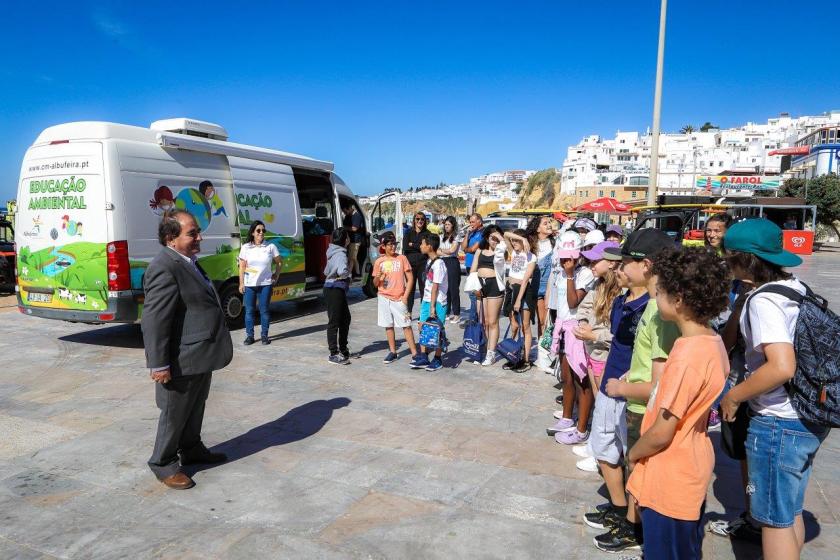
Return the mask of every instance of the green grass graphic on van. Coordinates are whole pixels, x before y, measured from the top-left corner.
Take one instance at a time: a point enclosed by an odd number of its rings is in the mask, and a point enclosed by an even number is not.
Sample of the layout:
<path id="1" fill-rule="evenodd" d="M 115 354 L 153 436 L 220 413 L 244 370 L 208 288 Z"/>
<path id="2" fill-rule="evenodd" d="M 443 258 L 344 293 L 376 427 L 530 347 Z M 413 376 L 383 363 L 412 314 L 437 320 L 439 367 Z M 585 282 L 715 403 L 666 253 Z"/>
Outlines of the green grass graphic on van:
<path id="1" fill-rule="evenodd" d="M 64 309 L 92 311 L 107 309 L 107 264 L 106 243 L 77 242 L 61 246 L 51 246 L 32 253 L 27 245 L 20 249 L 18 255 L 18 265 L 19 281 L 23 302 L 28 305 Z M 29 288 L 51 288 L 53 293 L 33 292 Z"/>

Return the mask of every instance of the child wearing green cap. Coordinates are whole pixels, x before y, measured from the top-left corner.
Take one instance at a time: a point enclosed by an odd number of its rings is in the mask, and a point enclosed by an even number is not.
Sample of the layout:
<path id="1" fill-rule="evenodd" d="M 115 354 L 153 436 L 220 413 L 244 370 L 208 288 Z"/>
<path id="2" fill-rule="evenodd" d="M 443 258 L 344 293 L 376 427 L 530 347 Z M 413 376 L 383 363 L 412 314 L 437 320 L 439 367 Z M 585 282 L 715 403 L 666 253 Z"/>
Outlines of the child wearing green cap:
<path id="1" fill-rule="evenodd" d="M 806 287 L 784 268 L 800 265 L 802 259 L 782 248 L 782 230 L 767 219 L 748 219 L 735 224 L 726 231 L 724 242 L 728 263 L 734 277 L 754 288 L 741 313 L 740 326 L 746 345 L 745 358 L 747 369 L 745 380 L 732 388 L 721 401 L 721 410 L 724 421 L 733 421 L 740 402 L 749 402 L 751 414 L 746 444 L 751 517 L 762 525 L 762 541 L 765 555 L 775 558 L 800 558 L 805 534 L 802 513 L 805 492 L 814 458 L 829 429 L 801 419 L 792 405 L 785 384 L 794 376 L 797 358 L 794 349 L 794 337 L 799 308 L 797 303 L 780 294 L 763 291 L 766 286 L 780 285 L 804 294 Z"/>

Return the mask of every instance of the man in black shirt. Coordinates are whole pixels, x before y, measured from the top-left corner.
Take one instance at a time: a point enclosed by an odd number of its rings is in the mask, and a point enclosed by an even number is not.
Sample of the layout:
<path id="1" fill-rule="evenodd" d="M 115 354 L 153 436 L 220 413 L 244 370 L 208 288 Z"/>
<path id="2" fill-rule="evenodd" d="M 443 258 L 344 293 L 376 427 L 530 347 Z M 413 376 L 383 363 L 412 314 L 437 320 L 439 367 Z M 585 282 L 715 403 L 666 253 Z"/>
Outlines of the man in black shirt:
<path id="1" fill-rule="evenodd" d="M 361 213 L 357 211 L 356 206 L 351 204 L 341 208 L 345 216 L 343 223 L 344 227 L 350 232 L 350 244 L 347 251 L 348 255 L 348 262 L 353 276 L 361 276 L 361 271 L 359 263 L 358 254 L 363 239 L 364 231 L 364 219 Z"/>
<path id="2" fill-rule="evenodd" d="M 427 233 L 427 218 L 423 212 L 418 212 L 414 215 L 413 226 L 404 234 L 402 251 L 412 266 L 412 272 L 417 286 L 422 294 L 425 288 L 425 268 L 427 261 L 427 256 L 420 251 L 420 245 L 421 237 Z M 409 289 L 408 311 L 412 312 L 415 297 L 414 286 L 410 286 Z"/>

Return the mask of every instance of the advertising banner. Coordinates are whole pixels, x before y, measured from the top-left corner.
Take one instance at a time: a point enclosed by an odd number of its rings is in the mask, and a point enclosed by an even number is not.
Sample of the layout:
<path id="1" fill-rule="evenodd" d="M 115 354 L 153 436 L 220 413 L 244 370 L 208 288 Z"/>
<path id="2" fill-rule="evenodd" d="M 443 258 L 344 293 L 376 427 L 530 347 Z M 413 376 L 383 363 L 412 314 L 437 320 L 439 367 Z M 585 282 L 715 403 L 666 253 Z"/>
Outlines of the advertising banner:
<path id="1" fill-rule="evenodd" d="M 722 175 L 718 176 L 706 175 L 699 175 L 696 180 L 696 188 L 714 192 L 722 190 L 778 190 L 781 184 L 781 179 L 777 177 L 754 175 L 739 176 L 733 175 Z"/>

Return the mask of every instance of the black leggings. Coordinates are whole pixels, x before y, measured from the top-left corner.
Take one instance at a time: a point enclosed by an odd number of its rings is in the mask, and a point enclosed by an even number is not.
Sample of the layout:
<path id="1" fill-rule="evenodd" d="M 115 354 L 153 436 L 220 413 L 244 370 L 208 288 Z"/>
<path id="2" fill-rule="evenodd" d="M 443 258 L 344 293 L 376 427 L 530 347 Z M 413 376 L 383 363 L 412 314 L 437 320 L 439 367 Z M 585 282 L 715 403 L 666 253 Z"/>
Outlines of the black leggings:
<path id="1" fill-rule="evenodd" d="M 325 287 L 324 294 L 328 317 L 327 340 L 329 349 L 331 356 L 340 352 L 349 353 L 348 344 L 348 339 L 349 329 L 351 322 L 351 316 L 347 300 L 346 291 L 342 288 Z"/>
<path id="2" fill-rule="evenodd" d="M 412 271 L 414 278 L 414 283 L 419 290 L 421 301 L 422 299 L 426 280 L 425 271 L 427 260 L 424 260 L 420 263 L 412 263 Z M 408 287 L 409 291 L 409 297 L 407 307 L 410 313 L 413 309 L 415 297 L 415 292 L 414 285 Z"/>
<path id="3" fill-rule="evenodd" d="M 460 263 L 457 257 L 447 257 L 442 259 L 446 266 L 448 282 L 447 304 L 448 314 L 456 316 L 460 316 L 461 307 L 460 300 L 460 284 L 461 276 Z"/>

